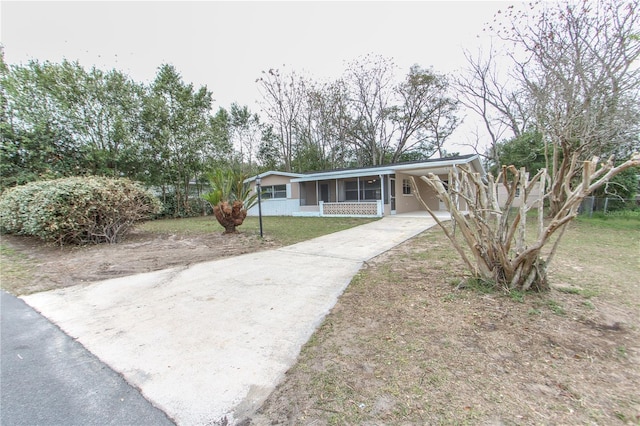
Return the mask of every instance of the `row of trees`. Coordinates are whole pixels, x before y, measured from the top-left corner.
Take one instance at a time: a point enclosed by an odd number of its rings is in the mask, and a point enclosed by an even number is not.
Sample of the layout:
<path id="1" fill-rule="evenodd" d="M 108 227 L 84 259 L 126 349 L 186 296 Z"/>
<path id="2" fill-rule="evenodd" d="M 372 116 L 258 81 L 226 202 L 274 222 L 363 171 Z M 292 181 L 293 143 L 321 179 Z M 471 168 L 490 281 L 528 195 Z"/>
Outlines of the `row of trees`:
<path id="1" fill-rule="evenodd" d="M 212 93 L 205 87 L 196 88 L 184 81 L 172 65 L 161 65 L 151 84 L 137 83 L 119 70 L 86 69 L 76 62 L 55 63 L 31 61 L 25 65 L 8 65 L 0 58 L 0 135 L 2 139 L 1 184 L 3 188 L 38 179 L 74 175 L 124 176 L 161 188 L 166 199 L 168 189 L 180 210 L 189 204 L 189 182 L 201 182 L 208 171 L 221 166 L 234 167 L 249 175 L 266 169 L 305 171 L 353 166 L 373 165 L 445 154 L 443 144 L 459 121 L 455 114 L 458 104 L 448 93 L 448 79 L 444 76 L 414 65 L 401 83 L 396 82 L 397 67 L 391 60 L 376 56 L 366 56 L 350 64 L 343 78 L 329 83 L 321 83 L 292 72 L 287 74 L 271 69 L 257 81 L 263 95 L 265 122 L 246 106 L 232 104 L 229 110 L 220 108 L 212 115 Z"/>
<path id="2" fill-rule="evenodd" d="M 348 64 L 342 77 L 333 81 L 321 82 L 294 72 L 286 72 L 276 69 L 268 70 L 257 80 L 262 97 L 262 106 L 275 137 L 261 146 L 262 155 L 270 154 L 272 159 L 281 161 L 283 168 L 288 171 L 319 170 L 338 167 L 374 165 L 446 155 L 443 145 L 460 121 L 457 115 L 458 103 L 452 95 L 448 77 L 433 70 L 414 65 L 403 79 L 397 79 L 398 68 L 391 59 L 368 54 Z"/>
<path id="3" fill-rule="evenodd" d="M 94 68 L 88 71 L 77 63 L 64 60 L 61 64 L 33 61 L 25 65 L 10 67 L 1 62 L 0 129 L 2 144 L 0 167 L 3 188 L 39 179 L 75 175 L 125 176 L 161 188 L 166 199 L 166 189 L 170 187 L 177 205 L 185 206 L 189 201 L 189 180 L 199 180 L 213 165 L 231 162 L 233 155 L 230 138 L 230 116 L 224 109 L 211 116 L 212 94 L 204 87 L 197 89 L 184 82 L 174 67 L 165 64 L 159 68 L 155 80 L 147 86 L 134 81 L 118 70 L 104 71 Z"/>
<path id="4" fill-rule="evenodd" d="M 502 46 L 476 55 L 467 52 L 468 67 L 454 78 L 414 65 L 404 77 L 398 78 L 398 68 L 391 59 L 370 55 L 351 61 L 340 78 L 330 81 L 319 81 L 292 71 L 269 69 L 256 82 L 262 95 L 263 120 L 247 107 L 234 104 L 229 110 L 220 108 L 212 114 L 212 93 L 205 87 L 198 88 L 184 82 L 175 67 L 163 64 L 150 84 L 137 83 L 118 70 L 86 69 L 74 62 L 55 63 L 32 61 L 25 65 L 11 66 L 0 60 L 0 135 L 1 139 L 0 186 L 5 187 L 45 177 L 86 174 L 125 176 L 171 191 L 181 209 L 189 204 L 189 182 L 200 182 L 207 172 L 222 165 L 232 166 L 249 175 L 268 168 L 300 172 L 352 166 L 364 166 L 447 155 L 445 143 L 461 121 L 459 109 L 463 106 L 480 117 L 484 130 L 479 129 L 472 147 L 486 158 L 488 167 L 498 167 L 506 162 L 535 170 L 546 167 L 552 180 L 551 210 L 561 207 L 565 183 L 580 174 L 580 163 L 594 155 L 627 157 L 640 146 L 640 66 L 640 35 L 638 12 L 639 0 L 616 2 L 583 0 L 577 3 L 539 3 L 518 10 L 511 8 L 501 12 L 487 29 Z"/>

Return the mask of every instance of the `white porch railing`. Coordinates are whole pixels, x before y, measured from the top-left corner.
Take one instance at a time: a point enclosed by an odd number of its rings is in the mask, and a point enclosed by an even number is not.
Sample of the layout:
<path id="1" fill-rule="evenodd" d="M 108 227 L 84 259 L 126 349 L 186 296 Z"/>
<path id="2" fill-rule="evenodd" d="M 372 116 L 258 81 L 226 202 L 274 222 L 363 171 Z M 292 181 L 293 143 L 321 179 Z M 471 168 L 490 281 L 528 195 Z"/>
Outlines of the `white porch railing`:
<path id="1" fill-rule="evenodd" d="M 364 202 L 324 202 L 320 201 L 319 205 L 320 209 L 320 216 L 366 216 L 381 217 L 383 214 L 383 203 L 381 199 L 376 201 Z"/>

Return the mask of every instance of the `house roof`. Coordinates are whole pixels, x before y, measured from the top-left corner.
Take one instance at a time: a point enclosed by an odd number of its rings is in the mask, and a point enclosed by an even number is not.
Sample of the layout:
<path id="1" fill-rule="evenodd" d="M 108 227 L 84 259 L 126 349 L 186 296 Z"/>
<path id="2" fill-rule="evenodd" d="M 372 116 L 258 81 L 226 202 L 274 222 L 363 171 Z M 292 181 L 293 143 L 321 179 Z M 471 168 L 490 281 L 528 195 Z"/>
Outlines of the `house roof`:
<path id="1" fill-rule="evenodd" d="M 258 175 L 262 178 L 264 178 L 271 175 L 283 176 L 288 177 L 301 177 L 306 175 L 299 173 L 284 172 L 278 171 L 268 171 L 248 178 L 244 180 L 244 183 L 249 183 L 255 181 Z"/>
<path id="2" fill-rule="evenodd" d="M 370 167 L 343 169 L 303 174 L 293 178 L 290 182 L 303 182 L 321 180 L 347 178 L 359 177 L 375 175 L 387 175 L 394 174 L 398 172 L 419 176 L 429 173 L 441 174 L 448 173 L 449 168 L 455 165 L 472 164 L 475 169 L 484 176 L 485 172 L 478 155 L 466 155 L 460 156 L 392 164 Z"/>

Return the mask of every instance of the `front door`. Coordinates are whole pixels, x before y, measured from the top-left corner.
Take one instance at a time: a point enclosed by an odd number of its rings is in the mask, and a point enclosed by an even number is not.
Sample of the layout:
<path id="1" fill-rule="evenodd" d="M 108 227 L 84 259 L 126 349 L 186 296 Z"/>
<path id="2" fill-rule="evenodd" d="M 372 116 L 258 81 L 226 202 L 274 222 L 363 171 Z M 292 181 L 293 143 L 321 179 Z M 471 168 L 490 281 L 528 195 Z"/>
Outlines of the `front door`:
<path id="1" fill-rule="evenodd" d="M 390 201 L 390 213 L 392 214 L 396 214 L 396 193 L 395 178 L 391 178 L 389 179 L 390 183 L 389 187 Z"/>
<path id="2" fill-rule="evenodd" d="M 321 184 L 320 185 L 320 200 L 324 202 L 329 202 L 329 185 L 325 183 Z"/>

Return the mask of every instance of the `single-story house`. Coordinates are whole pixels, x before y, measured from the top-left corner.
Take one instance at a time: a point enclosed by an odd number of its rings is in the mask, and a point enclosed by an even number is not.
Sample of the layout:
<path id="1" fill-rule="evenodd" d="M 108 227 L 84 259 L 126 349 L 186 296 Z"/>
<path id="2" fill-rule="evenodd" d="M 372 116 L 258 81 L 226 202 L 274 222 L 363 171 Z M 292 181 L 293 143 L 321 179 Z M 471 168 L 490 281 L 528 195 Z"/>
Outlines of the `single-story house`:
<path id="1" fill-rule="evenodd" d="M 466 166 L 484 176 L 485 172 L 478 155 L 466 155 L 453 157 L 360 168 L 354 168 L 308 173 L 292 173 L 272 171 L 261 174 L 261 205 L 262 215 L 319 216 L 382 216 L 423 211 L 424 207 L 414 195 L 410 180 L 411 176 L 416 177 L 416 185 L 422 199 L 435 211 L 444 211 L 445 207 L 433 189 L 417 177 L 433 173 L 437 175 L 444 181 L 448 181 L 449 171 L 457 167 Z M 254 192 L 257 175 L 247 179 Z M 248 215 L 258 215 L 258 205 L 248 211 Z"/>

